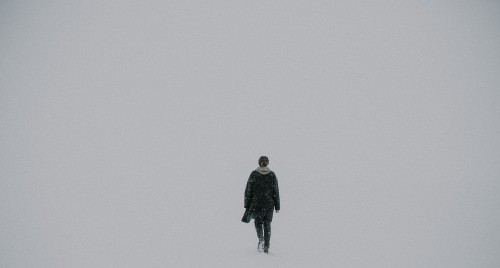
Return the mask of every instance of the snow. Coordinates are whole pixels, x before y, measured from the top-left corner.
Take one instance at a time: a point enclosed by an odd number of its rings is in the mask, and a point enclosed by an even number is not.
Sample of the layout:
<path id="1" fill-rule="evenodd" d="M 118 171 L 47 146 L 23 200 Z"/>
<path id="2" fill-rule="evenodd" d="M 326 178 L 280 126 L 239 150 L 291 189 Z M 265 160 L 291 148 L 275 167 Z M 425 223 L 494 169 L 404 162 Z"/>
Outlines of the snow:
<path id="1" fill-rule="evenodd" d="M 500 139 L 500 74 L 499 3 L 408 1 L 356 3 L 352 1 L 273 2 L 265 1 L 125 1 L 118 3 L 102 1 L 47 1 L 40 3 L 12 1 L 1 4 L 0 15 L 0 217 L 0 267 L 455 267 L 499 267 L 500 227 Z M 281 211 L 273 218 L 270 254 L 258 253 L 254 223 L 242 223 L 244 191 L 247 179 L 261 155 L 267 155 L 280 185 Z"/>

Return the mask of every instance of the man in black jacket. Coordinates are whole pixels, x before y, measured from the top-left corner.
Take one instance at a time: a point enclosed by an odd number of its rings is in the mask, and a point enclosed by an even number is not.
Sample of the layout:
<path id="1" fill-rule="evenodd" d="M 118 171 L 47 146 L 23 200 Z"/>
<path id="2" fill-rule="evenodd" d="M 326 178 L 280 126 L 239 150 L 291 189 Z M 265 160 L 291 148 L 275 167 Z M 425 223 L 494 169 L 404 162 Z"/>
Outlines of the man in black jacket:
<path id="1" fill-rule="evenodd" d="M 259 157 L 259 167 L 251 173 L 246 186 L 244 202 L 244 206 L 248 211 L 250 215 L 254 220 L 256 230 L 259 241 L 257 250 L 266 252 L 267 254 L 270 246 L 271 224 L 274 210 L 278 213 L 280 209 L 280 203 L 278 182 L 275 173 L 268 168 L 269 160 L 266 156 Z"/>

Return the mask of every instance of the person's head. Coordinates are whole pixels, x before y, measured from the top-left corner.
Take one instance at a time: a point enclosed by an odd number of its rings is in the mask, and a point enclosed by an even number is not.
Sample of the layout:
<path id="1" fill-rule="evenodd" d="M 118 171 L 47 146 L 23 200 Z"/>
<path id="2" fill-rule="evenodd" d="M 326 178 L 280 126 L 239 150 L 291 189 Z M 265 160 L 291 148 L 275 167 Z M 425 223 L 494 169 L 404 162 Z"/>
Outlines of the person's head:
<path id="1" fill-rule="evenodd" d="M 260 167 L 267 167 L 269 163 L 269 160 L 267 156 L 261 156 L 258 161 Z"/>

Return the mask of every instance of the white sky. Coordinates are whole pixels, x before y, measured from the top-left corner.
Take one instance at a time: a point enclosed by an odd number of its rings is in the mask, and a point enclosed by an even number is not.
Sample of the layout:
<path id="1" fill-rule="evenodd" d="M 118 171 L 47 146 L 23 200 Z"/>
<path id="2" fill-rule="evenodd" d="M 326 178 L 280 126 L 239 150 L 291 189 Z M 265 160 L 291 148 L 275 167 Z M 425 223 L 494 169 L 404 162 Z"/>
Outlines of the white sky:
<path id="1" fill-rule="evenodd" d="M 253 237 L 253 227 L 239 224 L 245 182 L 260 155 L 268 155 L 281 183 L 283 210 L 274 223 L 273 249 L 278 259 L 269 265 L 296 264 L 292 237 L 324 255 L 304 254 L 303 261 L 317 260 L 317 266 L 370 267 L 499 267 L 500 227 L 500 47 L 500 3 L 491 1 L 248 1 L 2 1 L 0 8 L 0 267 L 137 267 L 145 263 L 152 267 L 216 265 L 215 259 L 204 259 L 218 231 L 242 229 L 231 235 L 235 256 L 246 248 L 237 247 L 254 241 L 241 236 Z M 195 253 L 179 249 L 178 245 L 190 246 L 199 245 Z M 239 263 L 238 257 L 229 257 L 229 262 Z M 310 233 L 293 233 L 304 228 Z"/>

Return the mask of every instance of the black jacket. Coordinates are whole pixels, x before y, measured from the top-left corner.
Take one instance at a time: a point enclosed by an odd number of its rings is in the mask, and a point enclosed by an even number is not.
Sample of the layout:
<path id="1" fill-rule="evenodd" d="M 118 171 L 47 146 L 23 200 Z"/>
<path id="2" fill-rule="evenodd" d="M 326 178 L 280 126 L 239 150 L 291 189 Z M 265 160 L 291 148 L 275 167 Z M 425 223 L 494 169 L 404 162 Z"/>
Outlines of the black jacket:
<path id="1" fill-rule="evenodd" d="M 271 170 L 268 174 L 263 174 L 255 170 L 251 173 L 246 186 L 244 202 L 244 207 L 250 211 L 251 215 L 256 215 L 263 211 L 275 209 L 276 210 L 280 210 L 280 203 L 278 182 L 275 174 Z"/>

